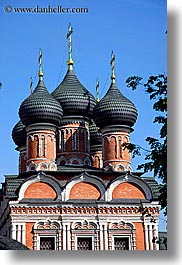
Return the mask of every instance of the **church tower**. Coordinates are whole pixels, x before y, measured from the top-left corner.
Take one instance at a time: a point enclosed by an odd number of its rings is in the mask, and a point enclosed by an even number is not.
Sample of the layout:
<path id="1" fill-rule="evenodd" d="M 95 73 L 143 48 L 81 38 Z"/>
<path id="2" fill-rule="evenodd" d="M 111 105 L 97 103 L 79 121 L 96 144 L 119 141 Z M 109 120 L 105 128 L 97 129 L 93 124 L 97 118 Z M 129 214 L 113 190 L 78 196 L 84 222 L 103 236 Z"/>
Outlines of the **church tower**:
<path id="1" fill-rule="evenodd" d="M 68 70 L 63 80 L 57 88 L 52 92 L 52 96 L 60 103 L 63 109 L 63 118 L 59 127 L 59 136 L 57 150 L 57 164 L 62 166 L 64 165 L 87 166 L 91 166 L 90 153 L 90 140 L 89 125 L 96 102 L 94 98 L 90 92 L 81 84 L 74 72 L 73 67 L 74 63 L 72 57 L 72 38 L 73 28 L 69 24 L 67 37 L 68 41 L 69 53 L 68 66 Z"/>
<path id="2" fill-rule="evenodd" d="M 112 69 L 111 80 L 111 84 L 106 94 L 97 104 L 94 110 L 94 120 L 98 127 L 100 127 L 102 134 L 103 160 L 103 165 L 105 169 L 119 171 L 131 171 L 130 155 L 128 150 L 123 148 L 123 143 L 130 143 L 130 134 L 133 130 L 132 127 L 136 121 L 137 117 L 137 110 L 132 102 L 122 95 L 122 94 L 116 85 L 115 79 L 116 79 L 114 70 L 115 66 L 115 56 L 112 51 L 112 57 L 110 62 Z"/>
<path id="3" fill-rule="evenodd" d="M 39 62 L 39 74 L 38 72 L 39 79 L 38 83 L 35 89 L 32 94 L 21 103 L 19 110 L 19 115 L 22 122 L 25 126 L 26 134 L 27 147 L 26 158 L 26 171 L 49 170 L 56 170 L 56 139 L 55 135 L 57 126 L 59 125 L 62 118 L 63 112 L 62 108 L 58 101 L 51 96 L 46 88 L 43 80 L 42 61 L 42 52 L 40 49 Z"/>

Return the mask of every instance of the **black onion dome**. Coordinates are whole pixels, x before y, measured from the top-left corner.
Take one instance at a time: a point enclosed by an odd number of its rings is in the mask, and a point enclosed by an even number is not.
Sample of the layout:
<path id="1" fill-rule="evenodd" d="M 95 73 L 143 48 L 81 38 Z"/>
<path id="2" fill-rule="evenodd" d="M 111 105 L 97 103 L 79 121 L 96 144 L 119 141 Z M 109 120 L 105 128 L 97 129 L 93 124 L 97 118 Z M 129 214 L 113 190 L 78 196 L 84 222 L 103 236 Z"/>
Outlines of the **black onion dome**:
<path id="1" fill-rule="evenodd" d="M 90 134 L 90 144 L 91 146 L 96 145 L 102 145 L 102 135 L 100 131 L 99 133 L 99 127 L 97 127 L 97 126 L 93 120 L 92 118 L 89 128 Z"/>
<path id="2" fill-rule="evenodd" d="M 133 103 L 128 99 L 124 96 L 122 94 L 118 88 L 115 83 L 111 83 L 110 87 L 106 94 L 97 104 L 94 110 L 94 120 L 97 125 L 101 128 L 103 128 L 110 125 L 126 125 L 131 127 L 135 124 L 137 117 L 137 110 Z"/>
<path id="3" fill-rule="evenodd" d="M 20 120 L 14 127 L 12 131 L 12 136 L 13 140 L 18 147 L 25 146 L 26 146 L 26 133 L 25 126 Z"/>
<path id="4" fill-rule="evenodd" d="M 53 96 L 58 100 L 62 107 L 63 108 L 64 116 L 70 116 L 74 115 L 83 116 L 90 118 L 91 118 L 93 114 L 93 110 L 96 104 L 96 102 L 94 98 L 90 92 L 82 85 L 75 74 L 73 70 L 68 70 L 63 80 L 59 86 L 52 92 L 52 96 Z"/>
<path id="5" fill-rule="evenodd" d="M 19 114 L 20 118 L 22 121 L 26 126 L 31 124 L 38 123 L 50 123 L 55 125 L 59 125 L 62 118 L 63 112 L 62 108 L 58 101 L 49 93 L 42 80 L 39 80 L 38 84 L 34 91 L 28 98 L 23 101 L 19 109 Z"/>

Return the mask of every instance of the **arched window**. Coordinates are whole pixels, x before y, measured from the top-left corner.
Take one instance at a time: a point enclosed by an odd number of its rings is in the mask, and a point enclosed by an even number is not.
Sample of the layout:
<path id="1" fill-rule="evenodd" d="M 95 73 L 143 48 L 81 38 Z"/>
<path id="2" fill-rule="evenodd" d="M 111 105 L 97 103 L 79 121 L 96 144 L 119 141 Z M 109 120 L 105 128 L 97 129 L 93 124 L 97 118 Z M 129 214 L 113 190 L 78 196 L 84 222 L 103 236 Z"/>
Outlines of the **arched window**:
<path id="1" fill-rule="evenodd" d="M 34 244 L 33 249 L 36 250 L 57 250 L 61 249 L 61 244 L 60 246 L 61 238 L 61 229 L 60 225 L 57 221 L 53 221 L 48 218 L 44 221 L 38 222 L 34 225 L 33 230 L 33 240 Z"/>

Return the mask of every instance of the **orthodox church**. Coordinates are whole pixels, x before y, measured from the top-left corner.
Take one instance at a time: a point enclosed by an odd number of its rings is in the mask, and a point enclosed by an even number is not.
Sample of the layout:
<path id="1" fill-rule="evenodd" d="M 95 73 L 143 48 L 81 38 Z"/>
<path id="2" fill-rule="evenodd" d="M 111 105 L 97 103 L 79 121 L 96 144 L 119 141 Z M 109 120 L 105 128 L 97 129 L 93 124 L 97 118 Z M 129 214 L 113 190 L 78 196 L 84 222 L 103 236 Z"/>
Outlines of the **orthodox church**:
<path id="1" fill-rule="evenodd" d="M 12 130 L 12 138 L 16 145 L 16 149 L 19 153 L 19 175 L 7 175 L 0 191 L 0 235 L 17 240 L 32 250 L 158 250 L 158 225 L 160 205 L 158 200 L 159 190 L 157 182 L 151 177 L 144 177 L 142 172 L 132 172 L 129 150 L 123 148 L 123 143 L 130 143 L 130 134 L 137 119 L 137 110 L 133 103 L 123 95 L 116 84 L 115 69 L 115 56 L 112 52 L 111 65 L 111 82 L 107 92 L 102 99 L 96 98 L 81 84 L 73 69 L 72 48 L 72 28 L 69 24 L 67 37 L 69 50 L 68 69 L 62 81 L 53 92 L 49 93 L 43 80 L 42 59 L 42 54 L 40 50 L 39 61 L 39 80 L 37 85 L 30 95 L 20 104 L 19 113 L 19 120 Z M 98 92 L 98 81 L 96 89 Z"/>

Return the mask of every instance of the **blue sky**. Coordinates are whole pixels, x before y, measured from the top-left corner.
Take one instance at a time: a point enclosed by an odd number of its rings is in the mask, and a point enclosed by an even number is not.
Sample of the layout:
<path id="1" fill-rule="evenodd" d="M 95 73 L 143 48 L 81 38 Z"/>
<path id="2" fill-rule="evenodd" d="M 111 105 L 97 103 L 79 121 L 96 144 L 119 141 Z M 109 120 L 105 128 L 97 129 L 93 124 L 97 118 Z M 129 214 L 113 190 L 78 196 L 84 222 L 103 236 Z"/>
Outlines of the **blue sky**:
<path id="1" fill-rule="evenodd" d="M 68 58 L 66 36 L 68 24 L 70 21 L 74 29 L 73 38 L 73 48 L 74 70 L 82 84 L 95 95 L 95 85 L 97 76 L 100 84 L 100 98 L 104 96 L 110 84 L 110 65 L 111 51 L 114 50 L 116 57 L 116 83 L 124 95 L 133 101 L 138 110 L 139 115 L 130 140 L 146 148 L 145 137 L 158 135 L 158 126 L 152 123 L 155 113 L 152 109 L 152 104 L 142 89 L 132 92 L 125 85 L 126 78 L 132 75 L 139 75 L 145 78 L 152 74 L 167 73 L 167 55 L 166 36 L 165 32 L 167 28 L 166 0 L 117 0 L 113 1 L 75 0 L 50 1 L 44 0 L 30 1 L 0 0 L 0 62 L 1 66 L 0 79 L 2 86 L 0 93 L 0 121 L 1 127 L 0 136 L 0 183 L 4 180 L 4 174 L 18 174 L 18 153 L 11 138 L 12 129 L 19 119 L 18 110 L 21 103 L 29 94 L 30 77 L 33 77 L 33 88 L 37 84 L 38 58 L 39 48 L 43 50 L 43 62 L 44 80 L 49 92 L 53 91 L 62 80 L 67 70 L 66 62 Z M 49 6 L 54 7 L 61 6 L 70 8 L 81 7 L 88 8 L 88 14 L 44 14 L 16 13 L 12 12 L 8 14 L 4 12 L 4 7 L 8 5 L 13 7 L 45 7 Z M 132 160 L 133 171 L 137 169 L 137 164 L 143 162 L 143 156 Z"/>

